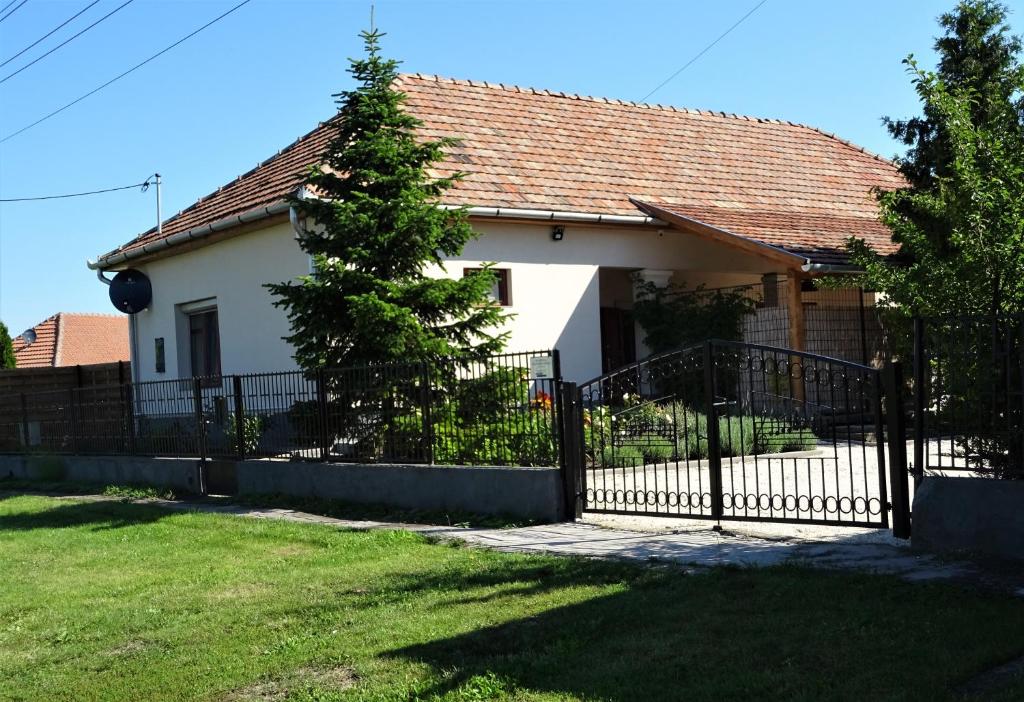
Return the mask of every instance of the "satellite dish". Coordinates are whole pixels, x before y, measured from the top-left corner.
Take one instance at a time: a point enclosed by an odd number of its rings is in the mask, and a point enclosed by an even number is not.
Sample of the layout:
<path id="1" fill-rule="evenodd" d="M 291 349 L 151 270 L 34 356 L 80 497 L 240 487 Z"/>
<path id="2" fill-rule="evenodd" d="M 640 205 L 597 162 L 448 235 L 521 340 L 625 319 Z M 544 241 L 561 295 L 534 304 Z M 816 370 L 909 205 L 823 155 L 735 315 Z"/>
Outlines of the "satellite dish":
<path id="1" fill-rule="evenodd" d="M 23 332 L 21 336 L 23 341 L 26 346 L 31 344 L 35 342 L 37 338 L 37 333 L 31 328 Z"/>
<path id="2" fill-rule="evenodd" d="M 152 300 L 152 286 L 150 281 L 144 273 L 133 269 L 129 269 L 118 272 L 113 279 L 109 287 L 109 296 L 112 303 L 118 311 L 128 314 L 134 314 L 147 308 Z"/>

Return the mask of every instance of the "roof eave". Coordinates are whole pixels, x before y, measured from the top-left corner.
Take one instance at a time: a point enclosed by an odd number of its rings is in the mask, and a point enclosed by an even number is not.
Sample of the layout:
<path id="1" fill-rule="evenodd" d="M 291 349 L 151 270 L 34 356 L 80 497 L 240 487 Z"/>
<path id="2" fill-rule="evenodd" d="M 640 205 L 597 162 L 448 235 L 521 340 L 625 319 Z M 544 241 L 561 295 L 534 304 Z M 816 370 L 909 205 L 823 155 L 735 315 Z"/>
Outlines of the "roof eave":
<path id="1" fill-rule="evenodd" d="M 168 249 L 208 237 L 214 234 L 234 227 L 259 221 L 288 211 L 289 203 L 280 201 L 207 224 L 178 233 L 135 248 L 98 257 L 96 261 L 87 261 L 87 266 L 93 270 L 108 270 L 133 260 L 158 254 Z"/>

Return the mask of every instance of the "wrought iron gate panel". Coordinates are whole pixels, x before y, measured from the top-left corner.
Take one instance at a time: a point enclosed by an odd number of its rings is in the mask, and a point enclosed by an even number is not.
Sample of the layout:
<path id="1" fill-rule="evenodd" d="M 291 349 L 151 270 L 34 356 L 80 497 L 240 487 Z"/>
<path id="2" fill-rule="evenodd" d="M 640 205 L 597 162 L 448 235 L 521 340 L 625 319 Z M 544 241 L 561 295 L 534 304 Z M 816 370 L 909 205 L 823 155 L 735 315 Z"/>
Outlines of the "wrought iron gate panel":
<path id="1" fill-rule="evenodd" d="M 879 370 L 814 354 L 737 342 L 711 341 L 699 346 L 659 355 L 602 376 L 580 386 L 584 445 L 582 493 L 584 511 L 643 515 L 888 527 L 884 445 L 882 441 L 882 384 Z"/>

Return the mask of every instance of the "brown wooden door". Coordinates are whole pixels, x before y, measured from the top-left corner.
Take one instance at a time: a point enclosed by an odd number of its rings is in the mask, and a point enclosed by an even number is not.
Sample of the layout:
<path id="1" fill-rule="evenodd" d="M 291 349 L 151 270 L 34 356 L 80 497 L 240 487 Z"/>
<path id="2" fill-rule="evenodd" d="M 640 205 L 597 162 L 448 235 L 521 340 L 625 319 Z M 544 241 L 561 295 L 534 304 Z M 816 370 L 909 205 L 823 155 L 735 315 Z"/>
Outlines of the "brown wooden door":
<path id="1" fill-rule="evenodd" d="M 601 307 L 600 312 L 601 339 L 602 345 L 602 360 L 603 372 L 608 372 L 636 361 L 635 327 L 631 311 L 617 308 Z"/>

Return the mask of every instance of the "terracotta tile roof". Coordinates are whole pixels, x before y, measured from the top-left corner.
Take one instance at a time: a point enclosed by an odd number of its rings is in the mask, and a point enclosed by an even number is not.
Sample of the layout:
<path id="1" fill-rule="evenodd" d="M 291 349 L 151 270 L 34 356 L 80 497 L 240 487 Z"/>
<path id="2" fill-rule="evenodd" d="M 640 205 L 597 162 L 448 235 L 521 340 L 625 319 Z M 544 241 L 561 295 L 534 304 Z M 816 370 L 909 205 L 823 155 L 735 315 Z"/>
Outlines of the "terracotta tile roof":
<path id="1" fill-rule="evenodd" d="M 13 340 L 17 368 L 85 365 L 129 360 L 128 318 L 123 315 L 115 315 L 91 313 L 57 313 L 35 326 L 36 340 L 28 345 L 21 334 Z"/>
<path id="2" fill-rule="evenodd" d="M 630 197 L 675 208 L 703 222 L 793 250 L 839 260 L 846 236 L 861 233 L 881 248 L 888 246 L 888 233 L 877 223 L 872 188 L 898 188 L 905 184 L 893 164 L 821 130 L 784 121 L 629 102 L 432 76 L 402 75 L 398 81 L 410 111 L 425 123 L 420 132 L 424 137 L 455 136 L 462 140 L 437 171 L 438 176 L 460 170 L 469 175 L 443 198 L 447 204 L 611 214 L 637 214 Z M 321 125 L 273 157 L 165 222 L 163 237 L 280 201 L 297 187 L 305 167 L 314 163 L 330 139 L 330 124 Z M 138 247 L 159 238 L 153 229 L 111 254 Z"/>

